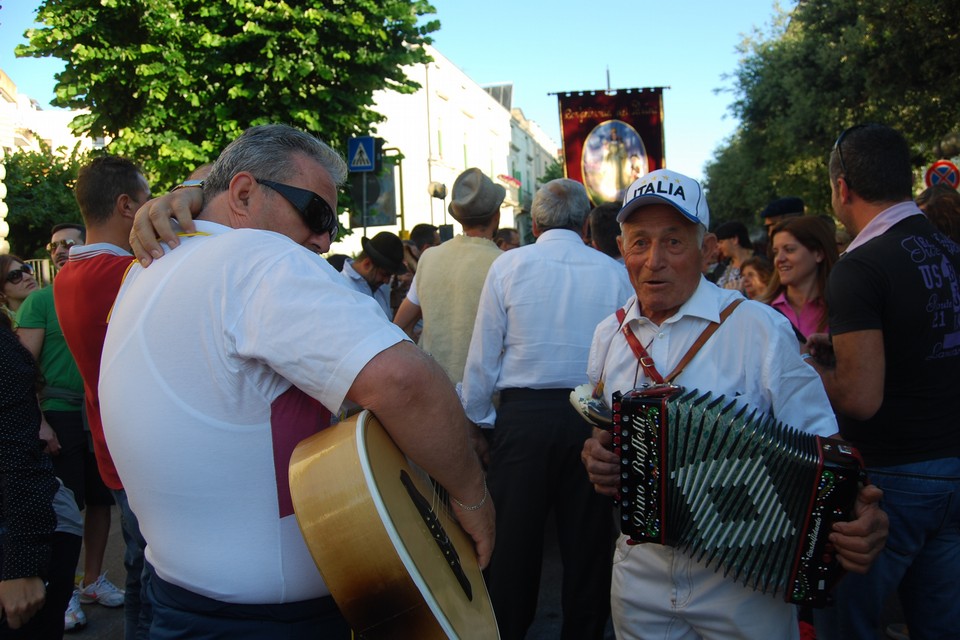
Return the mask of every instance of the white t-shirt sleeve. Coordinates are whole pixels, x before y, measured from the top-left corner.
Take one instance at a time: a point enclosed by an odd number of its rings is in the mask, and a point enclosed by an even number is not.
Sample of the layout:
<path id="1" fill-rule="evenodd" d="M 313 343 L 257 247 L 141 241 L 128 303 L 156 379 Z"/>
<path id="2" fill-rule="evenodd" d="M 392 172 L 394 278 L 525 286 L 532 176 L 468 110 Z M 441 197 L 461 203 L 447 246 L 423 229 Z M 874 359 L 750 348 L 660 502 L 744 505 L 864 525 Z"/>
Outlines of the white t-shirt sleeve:
<path id="1" fill-rule="evenodd" d="M 408 291 L 406 297 L 411 303 L 418 306 L 422 306 L 420 302 L 419 297 L 417 291 L 418 277 L 416 273 L 415 273 Z"/>
<path id="2" fill-rule="evenodd" d="M 297 246 L 288 253 L 280 254 L 270 263 L 266 262 L 259 271 L 262 275 L 258 282 L 239 283 L 244 297 L 234 325 L 224 327 L 234 341 L 237 355 L 263 363 L 334 412 L 342 403 L 360 370 L 378 353 L 407 338 L 399 328 L 386 319 L 378 303 L 370 296 L 354 291 L 332 267 Z"/>

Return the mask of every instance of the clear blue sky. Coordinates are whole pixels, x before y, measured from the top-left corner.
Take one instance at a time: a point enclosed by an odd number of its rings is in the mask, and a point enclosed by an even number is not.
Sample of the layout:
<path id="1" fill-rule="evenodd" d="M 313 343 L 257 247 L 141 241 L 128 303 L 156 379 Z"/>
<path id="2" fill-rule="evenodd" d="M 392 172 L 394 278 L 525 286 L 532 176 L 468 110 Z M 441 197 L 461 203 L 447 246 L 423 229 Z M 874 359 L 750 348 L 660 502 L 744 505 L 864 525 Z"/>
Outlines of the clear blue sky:
<path id="1" fill-rule="evenodd" d="M 560 144 L 558 109 L 554 92 L 606 89 L 608 67 L 611 88 L 670 87 L 664 94 L 666 155 L 669 168 L 702 178 L 704 165 L 736 125 L 728 111 L 732 94 L 715 90 L 732 86 L 724 74 L 732 74 L 738 66 L 737 44 L 756 28 L 766 28 L 775 14 L 775 0 L 680 0 L 673 2 L 594 0 L 536 2 L 532 0 L 489 0 L 479 3 L 456 0 L 433 0 L 442 28 L 433 35 L 435 47 L 479 84 L 514 83 L 513 103 Z M 38 0 L 5 0 L 0 11 L 0 66 L 25 94 L 35 99 L 46 109 L 53 97 L 54 74 L 64 67 L 58 59 L 16 59 L 12 51 L 15 45 L 24 42 L 23 31 L 31 26 Z"/>

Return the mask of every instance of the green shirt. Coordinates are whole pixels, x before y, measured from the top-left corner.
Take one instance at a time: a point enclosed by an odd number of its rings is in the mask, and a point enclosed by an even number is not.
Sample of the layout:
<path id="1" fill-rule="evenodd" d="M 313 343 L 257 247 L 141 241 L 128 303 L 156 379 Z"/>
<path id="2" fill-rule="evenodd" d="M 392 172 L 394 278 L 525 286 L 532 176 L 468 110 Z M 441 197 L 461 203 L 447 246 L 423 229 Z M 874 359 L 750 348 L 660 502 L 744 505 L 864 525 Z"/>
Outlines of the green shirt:
<path id="1" fill-rule="evenodd" d="M 23 302 L 17 313 L 17 324 L 19 328 L 44 329 L 44 337 L 39 360 L 39 364 L 45 383 L 45 387 L 51 390 L 60 389 L 79 394 L 79 402 L 74 402 L 52 398 L 42 398 L 40 407 L 45 411 L 80 411 L 82 407 L 83 381 L 63 336 L 56 314 L 54 303 L 53 285 L 32 292 Z"/>

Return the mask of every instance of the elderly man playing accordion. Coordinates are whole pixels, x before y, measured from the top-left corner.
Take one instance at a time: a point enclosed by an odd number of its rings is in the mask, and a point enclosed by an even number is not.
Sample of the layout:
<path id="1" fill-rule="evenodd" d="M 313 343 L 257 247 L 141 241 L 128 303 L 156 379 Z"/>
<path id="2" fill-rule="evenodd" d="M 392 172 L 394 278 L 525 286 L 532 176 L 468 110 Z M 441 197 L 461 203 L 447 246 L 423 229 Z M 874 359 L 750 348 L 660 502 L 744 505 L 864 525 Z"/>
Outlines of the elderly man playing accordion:
<path id="1" fill-rule="evenodd" d="M 707 232 L 710 214 L 699 182 L 670 170 L 657 170 L 637 180 L 627 191 L 617 219 L 623 231 L 618 240 L 635 293 L 620 313 L 608 317 L 595 330 L 587 372 L 597 398 L 611 407 L 611 394 L 658 382 L 659 374 L 673 371 L 710 323 L 719 321 L 730 303 L 743 298 L 738 292 L 720 289 L 701 276 L 702 259 L 717 240 Z M 611 603 L 617 637 L 681 639 L 706 638 L 798 638 L 796 607 L 777 597 L 755 591 L 698 560 L 693 552 L 658 544 L 631 545 L 621 534 L 614 557 Z M 836 435 L 837 423 L 817 372 L 803 362 L 788 321 L 767 306 L 743 300 L 675 377 L 677 385 L 734 399 L 807 433 L 823 436 Z M 863 573 L 883 546 L 887 533 L 887 518 L 877 505 L 882 492 L 868 485 L 859 489 L 851 521 L 834 523 L 828 539 L 844 569 Z M 583 447 L 582 459 L 597 493 L 616 496 L 620 482 L 619 456 L 612 451 L 613 435 L 598 428 Z M 644 362 L 636 355 L 638 342 Z"/>

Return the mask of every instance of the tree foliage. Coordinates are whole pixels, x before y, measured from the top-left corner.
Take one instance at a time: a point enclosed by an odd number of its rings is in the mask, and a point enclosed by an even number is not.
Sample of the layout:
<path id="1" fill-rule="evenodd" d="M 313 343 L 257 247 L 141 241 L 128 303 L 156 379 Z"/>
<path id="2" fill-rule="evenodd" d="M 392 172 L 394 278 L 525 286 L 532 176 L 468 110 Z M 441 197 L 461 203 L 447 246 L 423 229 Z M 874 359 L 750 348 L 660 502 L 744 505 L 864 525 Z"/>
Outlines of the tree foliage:
<path id="1" fill-rule="evenodd" d="M 537 181 L 541 186 L 552 180 L 565 177 L 564 174 L 564 168 L 562 164 L 559 160 L 554 160 L 553 162 L 545 167 L 543 175 L 538 178 Z"/>
<path id="2" fill-rule="evenodd" d="M 960 127 L 960 86 L 954 80 L 960 76 L 960 4 L 952 0 L 915 0 L 905 3 L 888 0 L 802 0 L 790 11 L 778 15 L 768 33 L 756 33 L 741 46 L 742 60 L 734 76 L 735 100 L 730 110 L 741 124 L 706 169 L 711 206 L 721 219 L 737 218 L 752 224 L 758 212 L 773 198 L 792 194 L 803 197 L 810 213 L 830 212 L 827 161 L 832 144 L 843 129 L 858 122 L 881 122 L 898 128 L 913 144 L 917 167 L 934 160 L 939 142 Z"/>
<path id="3" fill-rule="evenodd" d="M 55 224 L 67 222 L 83 223 L 73 192 L 79 168 L 88 160 L 87 155 L 79 150 L 79 144 L 70 154 L 54 153 L 41 139 L 39 151 L 19 150 L 5 158 L 7 195 L 5 199 L 9 211 L 6 219 L 10 227 L 9 240 L 12 253 L 24 259 L 49 257 L 46 253 L 45 248 L 50 239 L 50 230 Z"/>
<path id="4" fill-rule="evenodd" d="M 419 86 L 406 78 L 401 67 L 430 60 L 422 47 L 440 24 L 435 20 L 421 22 L 419 17 L 435 12 L 426 0 L 182 0 L 43 0 L 36 18 L 46 26 L 28 31 L 29 44 L 17 47 L 17 56 L 55 56 L 67 62 L 66 70 L 57 75 L 55 106 L 90 110 L 72 124 L 77 132 L 114 138 L 107 149 L 142 165 L 156 192 L 179 181 L 193 168 L 216 157 L 221 149 L 249 126 L 271 122 L 283 122 L 314 133 L 336 148 L 345 148 L 347 137 L 367 132 L 384 117 L 371 109 L 373 92 L 382 88 L 411 93 Z"/>

